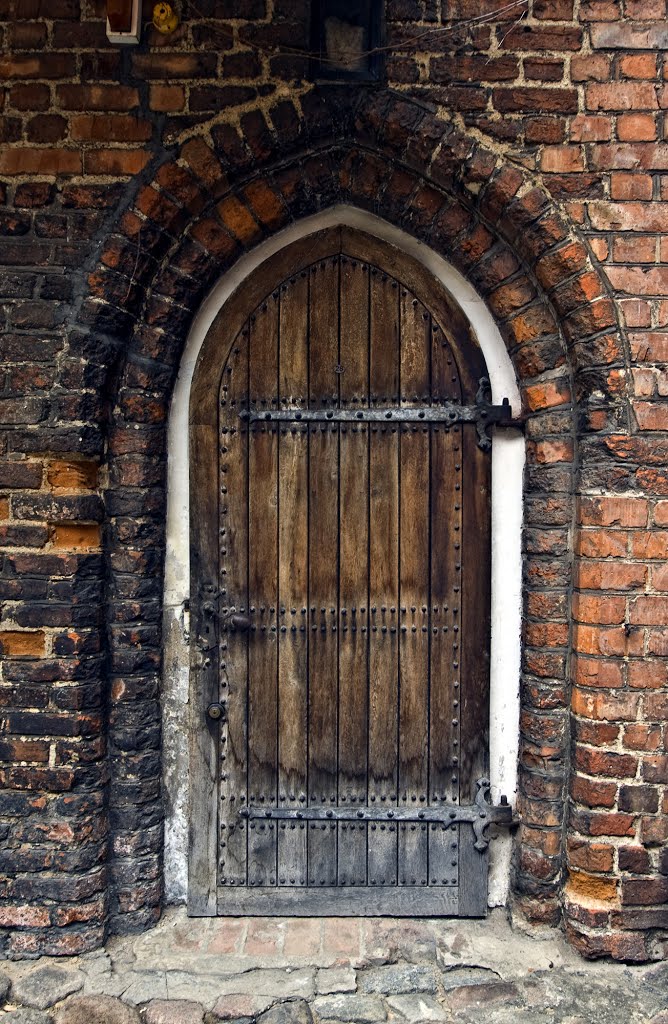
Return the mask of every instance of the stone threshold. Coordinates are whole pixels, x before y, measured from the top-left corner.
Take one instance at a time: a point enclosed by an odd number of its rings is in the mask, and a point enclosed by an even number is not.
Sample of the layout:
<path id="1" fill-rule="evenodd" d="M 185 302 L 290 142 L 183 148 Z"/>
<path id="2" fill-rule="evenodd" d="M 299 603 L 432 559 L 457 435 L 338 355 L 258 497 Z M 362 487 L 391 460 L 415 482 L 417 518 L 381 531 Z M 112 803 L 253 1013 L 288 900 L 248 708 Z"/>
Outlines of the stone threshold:
<path id="1" fill-rule="evenodd" d="M 393 1024 L 517 1024 L 668 1024 L 668 963 L 638 966 L 583 961 L 555 931 L 529 933 L 512 928 L 504 911 L 493 911 L 486 921 L 395 919 L 189 919 L 181 908 L 168 910 L 159 924 L 146 934 L 111 939 L 104 950 L 76 957 L 3 963 L 0 973 L 0 1024 L 243 1024 Z"/>

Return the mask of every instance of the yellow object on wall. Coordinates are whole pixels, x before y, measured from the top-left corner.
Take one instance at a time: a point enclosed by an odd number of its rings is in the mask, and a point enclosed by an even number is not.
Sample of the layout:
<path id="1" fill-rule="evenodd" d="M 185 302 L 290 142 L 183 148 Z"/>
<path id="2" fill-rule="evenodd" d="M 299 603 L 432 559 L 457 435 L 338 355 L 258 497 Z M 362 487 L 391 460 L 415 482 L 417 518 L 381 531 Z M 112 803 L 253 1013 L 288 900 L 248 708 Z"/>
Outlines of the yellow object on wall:
<path id="1" fill-rule="evenodd" d="M 179 24 L 179 16 L 170 3 L 160 2 L 155 5 L 153 11 L 153 24 L 158 31 L 163 34 L 170 34 L 178 28 Z"/>

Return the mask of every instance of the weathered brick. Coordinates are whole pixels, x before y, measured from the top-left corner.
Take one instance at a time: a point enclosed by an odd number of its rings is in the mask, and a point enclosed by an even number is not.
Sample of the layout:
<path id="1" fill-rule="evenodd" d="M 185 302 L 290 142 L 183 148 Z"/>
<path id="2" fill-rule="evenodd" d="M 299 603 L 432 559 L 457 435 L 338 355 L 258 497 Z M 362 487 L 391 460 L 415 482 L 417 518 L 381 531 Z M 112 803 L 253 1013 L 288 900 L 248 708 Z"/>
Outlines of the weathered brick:
<path id="1" fill-rule="evenodd" d="M 662 909 L 631 892 L 628 906 L 617 903 L 620 878 L 652 882 L 661 872 L 654 847 L 666 841 L 666 707 L 668 464 L 663 366 L 668 359 L 668 219 L 668 114 L 668 74 L 657 59 L 666 39 L 663 5 L 655 0 L 584 0 L 536 0 L 527 24 L 503 11 L 492 24 L 458 25 L 494 10 L 493 0 L 455 0 L 452 51 L 401 47 L 438 16 L 434 5 L 411 0 L 393 6 L 387 91 L 313 86 L 298 58 L 263 49 L 308 44 L 306 21 L 282 0 L 269 13 L 264 0 L 211 3 L 167 41 L 146 25 L 146 46 L 126 55 L 106 42 L 102 5 L 62 0 L 56 20 L 44 0 L 24 0 L 3 24 L 5 90 L 0 132 L 1 265 L 0 344 L 4 373 L 0 412 L 14 427 L 0 436 L 0 599 L 8 610 L 0 701 L 21 734 L 0 739 L 0 804 L 14 820 L 52 807 L 47 849 L 31 845 L 31 822 L 15 826 L 34 889 L 25 889 L 25 873 L 9 879 L 8 907 L 51 907 L 44 924 L 9 924 L 8 955 L 74 952 L 101 941 L 106 892 L 103 770 L 112 766 L 110 824 L 112 928 L 143 927 L 155 919 L 160 898 L 159 681 L 166 417 L 172 384 L 193 311 L 238 253 L 293 220 L 344 201 L 369 208 L 432 244 L 474 282 L 500 324 L 522 391 L 527 440 L 521 781 L 523 833 L 518 842 L 518 902 L 535 921 L 557 922 L 564 851 L 572 872 L 565 901 L 570 936 L 584 953 L 640 960 L 650 954 L 642 930 L 666 928 Z M 104 626 L 113 678 L 110 732 L 89 715 L 104 703 Z M 563 851 L 562 830 L 566 790 L 574 803 Z M 571 499 L 576 470 L 581 493 L 575 532 Z M 568 701 L 575 760 L 568 763 Z M 48 857 L 68 883 L 55 887 Z"/>
<path id="2" fill-rule="evenodd" d="M 623 905 L 643 905 L 662 904 L 668 902 L 668 878 L 648 879 L 624 879 L 621 884 L 621 901 Z"/>
<path id="3" fill-rule="evenodd" d="M 97 111 L 128 111 L 139 106 L 139 94 L 137 88 L 116 84 L 94 85 L 61 85 L 57 87 L 57 96 L 59 104 L 64 110 Z"/>
<path id="4" fill-rule="evenodd" d="M 33 148 L 25 146 L 17 149 L 6 149 L 0 153 L 0 173 L 12 176 L 19 175 L 38 174 L 51 175 L 80 174 L 82 170 L 82 158 L 80 153 L 75 150 L 48 148 Z"/>

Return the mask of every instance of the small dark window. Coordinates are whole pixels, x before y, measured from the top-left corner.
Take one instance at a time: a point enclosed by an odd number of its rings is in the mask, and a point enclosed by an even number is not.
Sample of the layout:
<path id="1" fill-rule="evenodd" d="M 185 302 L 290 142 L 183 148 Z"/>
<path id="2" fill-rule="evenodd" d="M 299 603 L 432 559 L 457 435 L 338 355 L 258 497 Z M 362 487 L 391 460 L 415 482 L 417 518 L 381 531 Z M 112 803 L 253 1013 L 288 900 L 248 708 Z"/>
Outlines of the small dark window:
<path id="1" fill-rule="evenodd" d="M 382 66 L 381 54 L 378 49 L 382 42 L 382 3 L 377 0 L 312 0 L 311 31 L 311 43 L 313 55 L 312 76 L 319 79 L 354 80 L 366 81 L 379 79 Z"/>

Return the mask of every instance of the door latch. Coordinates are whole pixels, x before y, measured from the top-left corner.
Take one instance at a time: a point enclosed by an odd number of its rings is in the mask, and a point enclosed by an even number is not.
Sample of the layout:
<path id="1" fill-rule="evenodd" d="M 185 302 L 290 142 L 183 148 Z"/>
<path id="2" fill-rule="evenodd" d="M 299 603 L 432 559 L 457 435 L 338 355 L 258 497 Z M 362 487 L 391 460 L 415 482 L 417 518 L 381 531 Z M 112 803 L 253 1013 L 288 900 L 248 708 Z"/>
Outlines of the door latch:
<path id="1" fill-rule="evenodd" d="M 251 626 L 250 618 L 245 615 L 238 613 L 233 609 L 231 609 L 224 617 L 222 621 L 222 627 L 232 632 L 245 632 L 250 630 Z"/>

